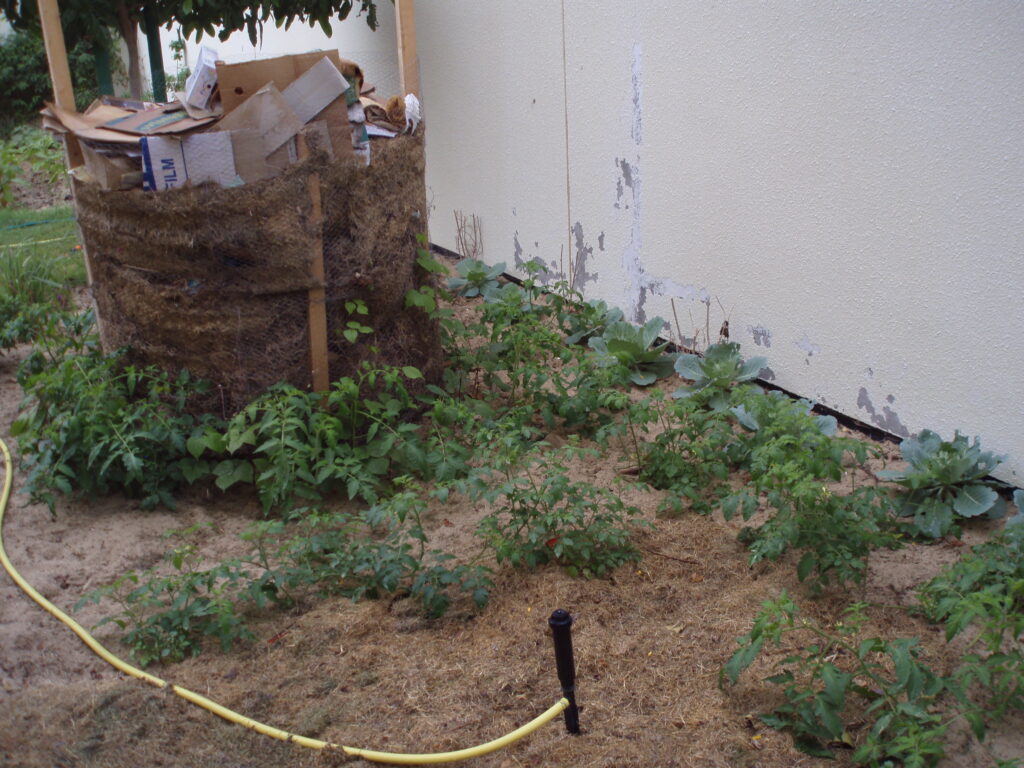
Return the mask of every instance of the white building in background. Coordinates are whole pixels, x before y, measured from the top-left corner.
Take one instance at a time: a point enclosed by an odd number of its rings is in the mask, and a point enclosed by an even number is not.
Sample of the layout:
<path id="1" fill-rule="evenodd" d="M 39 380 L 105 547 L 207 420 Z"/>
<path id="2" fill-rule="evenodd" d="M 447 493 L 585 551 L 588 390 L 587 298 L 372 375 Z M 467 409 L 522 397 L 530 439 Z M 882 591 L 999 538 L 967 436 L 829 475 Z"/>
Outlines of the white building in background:
<path id="1" fill-rule="evenodd" d="M 415 5 L 422 94 L 427 125 L 427 182 L 431 201 L 430 238 L 440 246 L 455 250 L 455 211 L 480 216 L 485 260 L 516 265 L 537 257 L 557 269 L 574 261 L 577 283 L 589 297 L 615 302 L 634 320 L 662 316 L 674 338 L 711 325 L 713 338 L 725 318 L 746 355 L 766 354 L 773 383 L 899 436 L 931 428 L 950 438 L 954 430 L 981 436 L 984 447 L 1010 456 L 999 476 L 1024 487 L 1024 4 L 1010 0 L 978 4 L 749 2 L 677 3 L 666 0 L 529 0 L 513 3 L 422 0 Z M 398 90 L 392 5 L 381 1 L 378 33 L 356 18 L 337 25 L 332 40 L 295 25 L 289 34 L 269 27 L 262 47 L 254 50 L 242 34 L 219 46 L 223 59 L 239 60 L 331 46 L 360 63 L 385 96 Z"/>

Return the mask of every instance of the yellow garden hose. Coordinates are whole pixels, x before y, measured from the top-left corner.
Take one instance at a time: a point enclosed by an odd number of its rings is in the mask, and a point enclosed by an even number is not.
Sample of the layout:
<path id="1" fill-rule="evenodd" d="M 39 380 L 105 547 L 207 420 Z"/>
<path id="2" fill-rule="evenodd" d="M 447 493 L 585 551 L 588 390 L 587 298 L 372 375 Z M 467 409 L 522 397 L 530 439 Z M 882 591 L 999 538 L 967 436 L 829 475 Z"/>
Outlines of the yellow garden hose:
<path id="1" fill-rule="evenodd" d="M 13 462 L 7 445 L 0 438 L 0 447 L 4 461 L 4 482 L 0 500 L 0 560 L 7 572 L 19 587 L 44 609 L 70 628 L 92 651 L 120 671 L 163 689 L 168 689 L 178 696 L 211 712 L 224 719 L 268 736 L 312 749 L 339 749 L 351 756 L 375 762 L 405 765 L 433 764 L 459 761 L 493 752 L 526 736 L 555 718 L 569 706 L 568 698 L 563 698 L 535 719 L 502 737 L 477 746 L 455 751 L 429 754 L 406 754 L 382 752 L 340 745 L 287 732 L 241 715 L 200 694 L 165 681 L 125 662 L 108 651 L 80 625 L 39 593 L 20 575 L 8 558 L 3 543 L 3 523 L 13 484 Z"/>

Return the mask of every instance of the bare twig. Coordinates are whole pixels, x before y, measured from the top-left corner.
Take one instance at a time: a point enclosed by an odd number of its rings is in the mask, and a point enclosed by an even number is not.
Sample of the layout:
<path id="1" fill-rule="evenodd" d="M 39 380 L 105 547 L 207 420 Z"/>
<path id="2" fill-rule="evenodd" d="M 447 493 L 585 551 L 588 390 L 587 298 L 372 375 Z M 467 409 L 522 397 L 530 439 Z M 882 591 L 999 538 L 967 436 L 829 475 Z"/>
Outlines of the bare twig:
<path id="1" fill-rule="evenodd" d="M 690 564 L 700 566 L 704 566 L 704 563 L 694 560 L 686 558 L 680 558 L 646 547 L 640 547 L 646 552 L 685 564 Z"/>

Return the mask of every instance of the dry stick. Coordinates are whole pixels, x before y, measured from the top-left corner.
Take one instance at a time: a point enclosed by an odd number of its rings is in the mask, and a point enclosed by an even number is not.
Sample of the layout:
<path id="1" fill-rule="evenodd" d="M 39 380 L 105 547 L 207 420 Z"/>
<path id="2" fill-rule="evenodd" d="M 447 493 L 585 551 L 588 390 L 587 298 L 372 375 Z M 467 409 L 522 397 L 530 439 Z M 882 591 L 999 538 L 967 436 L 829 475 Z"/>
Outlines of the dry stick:
<path id="1" fill-rule="evenodd" d="M 685 564 L 690 564 L 700 566 L 705 566 L 705 563 L 690 559 L 677 557 L 646 547 L 639 547 L 648 553 L 656 555 Z"/>
<path id="2" fill-rule="evenodd" d="M 684 344 L 684 337 L 681 331 L 681 327 L 679 322 L 675 304 L 674 302 L 674 298 L 669 298 L 676 327 L 676 331 L 679 338 L 679 348 L 685 351 L 695 351 L 693 350 L 687 350 Z"/>

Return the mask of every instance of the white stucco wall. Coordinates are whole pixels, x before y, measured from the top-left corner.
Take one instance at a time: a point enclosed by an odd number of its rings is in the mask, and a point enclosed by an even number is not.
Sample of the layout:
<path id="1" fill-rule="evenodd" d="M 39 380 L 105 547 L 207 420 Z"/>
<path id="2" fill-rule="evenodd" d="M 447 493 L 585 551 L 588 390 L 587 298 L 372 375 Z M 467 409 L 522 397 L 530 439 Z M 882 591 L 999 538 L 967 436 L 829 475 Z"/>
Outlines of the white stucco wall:
<path id="1" fill-rule="evenodd" d="M 586 295 L 616 302 L 638 319 L 658 315 L 670 320 L 672 298 L 685 336 L 711 308 L 712 337 L 726 315 L 746 354 L 767 354 L 774 383 L 898 435 L 931 428 L 949 437 L 955 429 L 982 437 L 984 447 L 1011 455 L 1000 477 L 1024 486 L 1024 308 L 1020 299 L 1024 276 L 1024 5 L 1013 1 L 942 4 L 896 0 L 886 3 L 696 3 L 527 0 L 514 5 L 433 0 L 416 4 L 424 103 L 429 120 L 427 181 L 432 198 L 431 239 L 454 249 L 453 209 L 480 215 L 488 262 L 537 256 L 557 265 L 561 251 L 585 257 Z"/>

